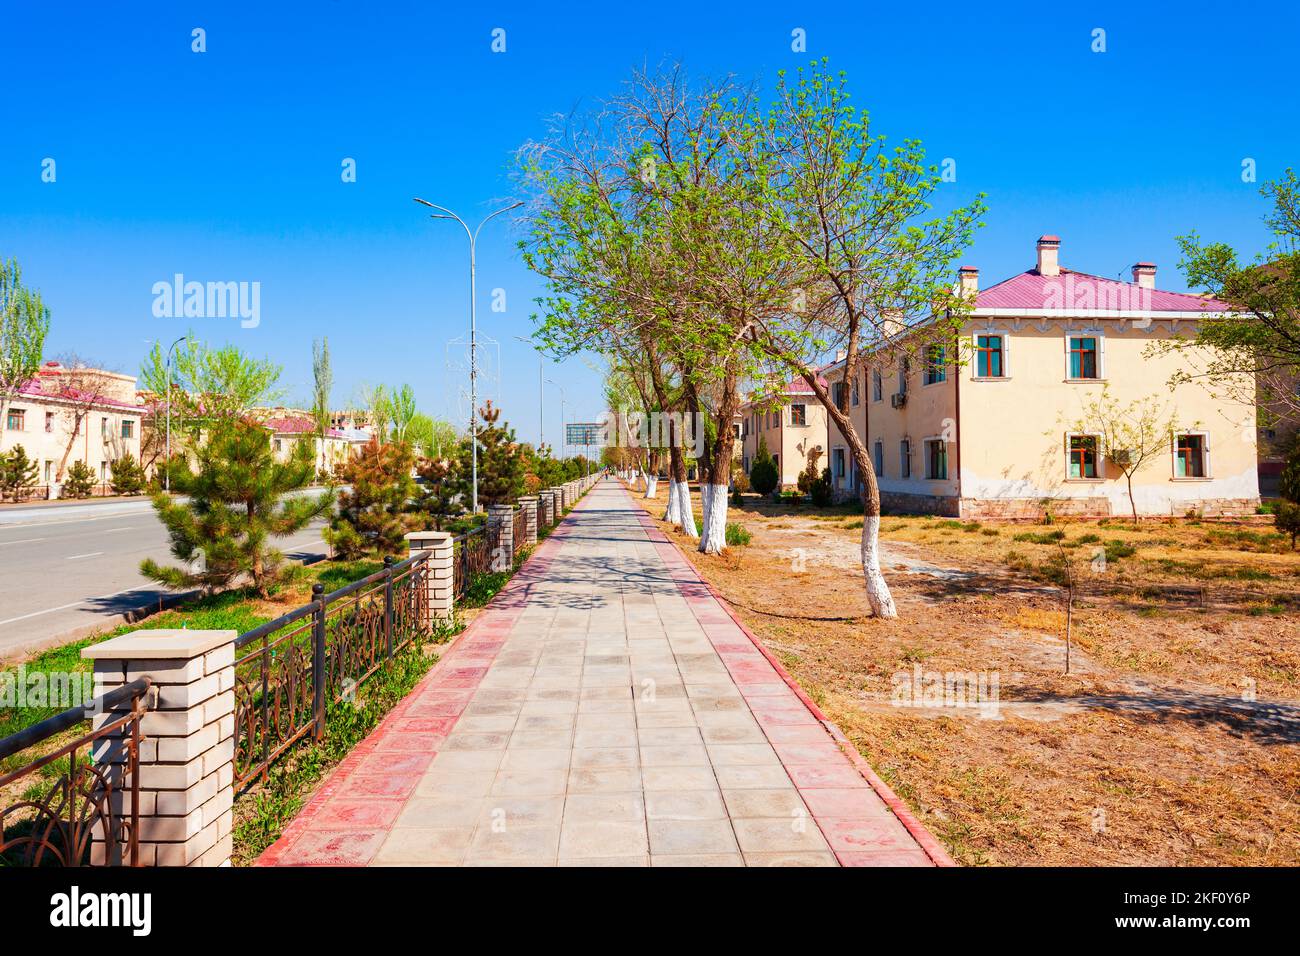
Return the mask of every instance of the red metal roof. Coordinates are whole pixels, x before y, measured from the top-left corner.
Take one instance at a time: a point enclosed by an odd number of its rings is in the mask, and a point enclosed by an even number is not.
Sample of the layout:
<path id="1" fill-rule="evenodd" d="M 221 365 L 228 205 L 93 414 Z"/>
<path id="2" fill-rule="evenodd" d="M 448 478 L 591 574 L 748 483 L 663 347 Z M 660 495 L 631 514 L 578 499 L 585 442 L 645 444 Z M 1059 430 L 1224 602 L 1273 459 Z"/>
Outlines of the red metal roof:
<path id="1" fill-rule="evenodd" d="M 1144 288 L 1138 284 L 1101 277 L 1062 268 L 1058 277 L 1043 276 L 1036 270 L 1029 270 L 978 292 L 975 305 L 978 309 L 1059 310 L 1065 312 L 1081 309 L 1166 312 L 1195 312 L 1216 313 L 1230 310 L 1231 306 L 1225 302 L 1196 295 Z"/>

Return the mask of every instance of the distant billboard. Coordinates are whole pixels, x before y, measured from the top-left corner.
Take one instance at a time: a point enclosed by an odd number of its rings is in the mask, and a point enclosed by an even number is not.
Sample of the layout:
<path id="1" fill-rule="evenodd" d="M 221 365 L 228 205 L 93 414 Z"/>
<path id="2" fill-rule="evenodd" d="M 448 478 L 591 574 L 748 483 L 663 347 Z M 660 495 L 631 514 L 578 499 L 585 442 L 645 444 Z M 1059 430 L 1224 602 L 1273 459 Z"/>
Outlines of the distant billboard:
<path id="1" fill-rule="evenodd" d="M 598 423 L 566 423 L 566 444 L 573 446 L 593 446 L 601 444 L 602 426 Z"/>

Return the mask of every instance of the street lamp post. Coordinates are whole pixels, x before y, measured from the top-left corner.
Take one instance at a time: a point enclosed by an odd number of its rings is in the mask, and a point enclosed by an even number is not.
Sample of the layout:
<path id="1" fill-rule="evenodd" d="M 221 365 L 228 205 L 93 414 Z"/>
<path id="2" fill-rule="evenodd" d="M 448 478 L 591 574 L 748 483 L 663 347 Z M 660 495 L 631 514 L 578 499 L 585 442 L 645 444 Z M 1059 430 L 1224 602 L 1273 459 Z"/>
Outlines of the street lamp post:
<path id="1" fill-rule="evenodd" d="M 565 416 L 565 410 L 566 404 L 564 387 L 553 380 L 547 380 L 548 383 L 554 385 L 560 390 L 561 396 L 561 409 L 562 431 L 563 444 L 562 449 L 567 458 L 567 432 Z"/>
<path id="2" fill-rule="evenodd" d="M 486 223 L 497 216 L 521 206 L 521 201 L 488 214 L 472 232 L 467 223 L 452 211 L 434 203 L 415 197 L 416 202 L 439 211 L 430 217 L 437 219 L 453 219 L 461 224 L 465 230 L 470 243 L 470 307 L 471 329 L 471 394 L 470 431 L 472 455 L 472 513 L 478 513 L 477 481 L 477 429 L 476 425 L 477 407 L 476 277 L 476 243 L 479 232 Z"/>
<path id="3" fill-rule="evenodd" d="M 166 494 L 170 495 L 170 469 L 171 449 L 170 432 L 173 385 L 172 380 L 172 357 L 176 346 L 181 342 L 186 340 L 187 336 L 182 336 L 173 342 L 168 350 L 166 363 L 167 375 L 166 443 L 165 462 L 165 473 L 164 477 Z"/>

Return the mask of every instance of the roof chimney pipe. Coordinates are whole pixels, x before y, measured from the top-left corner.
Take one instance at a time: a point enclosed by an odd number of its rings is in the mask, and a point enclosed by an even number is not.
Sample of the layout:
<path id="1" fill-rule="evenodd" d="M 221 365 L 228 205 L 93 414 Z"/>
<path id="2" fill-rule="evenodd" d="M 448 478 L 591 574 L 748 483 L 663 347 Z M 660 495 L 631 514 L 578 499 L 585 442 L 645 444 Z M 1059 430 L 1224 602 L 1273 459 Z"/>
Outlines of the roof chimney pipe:
<path id="1" fill-rule="evenodd" d="M 1149 262 L 1139 262 L 1132 266 L 1132 278 L 1134 283 L 1146 289 L 1155 289 L 1156 264 Z"/>
<path id="2" fill-rule="evenodd" d="M 1037 272 L 1041 275 L 1047 277 L 1056 277 L 1060 275 L 1059 257 L 1060 237 L 1055 235 L 1042 235 L 1037 242 Z"/>

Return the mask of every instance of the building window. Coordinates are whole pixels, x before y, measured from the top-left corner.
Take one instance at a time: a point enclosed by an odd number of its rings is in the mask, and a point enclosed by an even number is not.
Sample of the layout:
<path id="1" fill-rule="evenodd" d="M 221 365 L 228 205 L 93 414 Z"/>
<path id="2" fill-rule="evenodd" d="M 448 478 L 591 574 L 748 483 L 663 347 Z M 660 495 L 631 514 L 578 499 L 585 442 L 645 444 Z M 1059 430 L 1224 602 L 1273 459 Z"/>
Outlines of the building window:
<path id="1" fill-rule="evenodd" d="M 1072 479 L 1094 479 L 1099 477 L 1098 470 L 1098 442 L 1096 436 L 1088 435 L 1070 435 L 1069 440 L 1069 451 L 1068 476 Z"/>
<path id="2" fill-rule="evenodd" d="M 927 347 L 925 354 L 925 365 L 923 381 L 925 385 L 930 385 L 944 382 L 946 378 L 945 357 L 945 350 L 943 346 L 932 345 Z"/>
<path id="3" fill-rule="evenodd" d="M 999 378 L 1005 376 L 1004 363 L 1004 344 L 1002 335 L 977 335 L 976 340 L 976 376 L 980 378 Z"/>
<path id="4" fill-rule="evenodd" d="M 873 369 L 871 373 L 872 383 L 872 401 L 877 402 L 882 401 L 883 392 L 882 375 L 880 371 Z"/>
<path id="5" fill-rule="evenodd" d="M 841 381 L 832 383 L 831 390 L 832 403 L 836 409 L 844 410 L 844 383 Z"/>
<path id="6" fill-rule="evenodd" d="M 842 479 L 845 475 L 845 450 L 842 448 L 834 448 L 833 454 L 834 476 Z"/>
<path id="7" fill-rule="evenodd" d="M 898 392 L 905 395 L 907 391 L 907 383 L 910 370 L 910 362 L 908 358 L 903 358 L 900 363 L 898 370 Z"/>
<path id="8" fill-rule="evenodd" d="M 1183 433 L 1175 436 L 1174 478 L 1203 478 L 1208 476 L 1206 435 L 1193 433 Z"/>
<path id="9" fill-rule="evenodd" d="M 925 478 L 932 480 L 943 480 L 947 478 L 947 466 L 946 443 L 941 439 L 931 439 L 924 442 L 925 459 L 926 467 Z"/>
<path id="10" fill-rule="evenodd" d="M 283 448 L 283 444 L 282 440 L 277 438 L 278 439 L 274 439 L 274 450 L 279 453 Z"/>
<path id="11" fill-rule="evenodd" d="M 900 455 L 900 478 L 911 478 L 911 468 L 910 457 L 911 453 L 910 440 L 904 439 L 900 441 L 899 453 Z"/>
<path id="12" fill-rule="evenodd" d="M 1092 336 L 1070 336 L 1068 340 L 1069 344 L 1069 378 L 1079 380 L 1100 378 L 1098 358 L 1098 352 L 1099 338 Z"/>
<path id="13" fill-rule="evenodd" d="M 6 425 L 7 430 L 14 431 L 20 431 L 24 430 L 25 420 L 25 410 L 22 409 L 10 408 L 7 414 Z"/>
<path id="14" fill-rule="evenodd" d="M 884 472 L 883 444 L 881 440 L 877 440 L 874 444 L 873 449 L 873 466 L 877 476 L 883 476 Z"/>
<path id="15" fill-rule="evenodd" d="M 45 430 L 48 434 L 53 432 L 53 428 L 55 413 L 46 411 L 45 416 Z"/>
<path id="16" fill-rule="evenodd" d="M 121 424 L 121 438 L 126 439 L 131 439 L 133 436 L 133 422 L 129 420 L 123 420 Z"/>
<path id="17" fill-rule="evenodd" d="M 106 440 L 109 436 L 109 419 L 106 417 L 101 417 L 101 436 Z"/>
<path id="18" fill-rule="evenodd" d="M 856 408 L 860 403 L 860 389 L 856 376 L 852 382 L 851 391 L 851 405 Z"/>
<path id="19" fill-rule="evenodd" d="M 790 406 L 791 416 L 791 424 L 795 426 L 804 426 L 807 424 L 806 417 L 806 405 L 802 404 L 793 404 Z"/>

